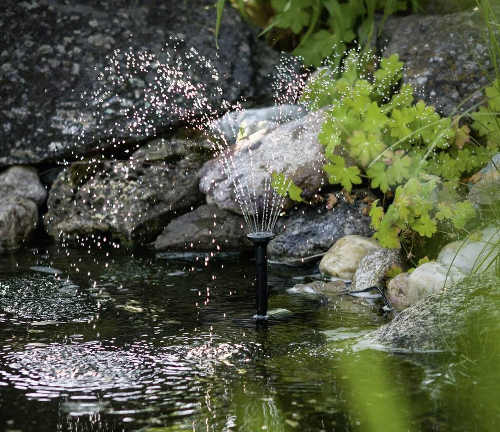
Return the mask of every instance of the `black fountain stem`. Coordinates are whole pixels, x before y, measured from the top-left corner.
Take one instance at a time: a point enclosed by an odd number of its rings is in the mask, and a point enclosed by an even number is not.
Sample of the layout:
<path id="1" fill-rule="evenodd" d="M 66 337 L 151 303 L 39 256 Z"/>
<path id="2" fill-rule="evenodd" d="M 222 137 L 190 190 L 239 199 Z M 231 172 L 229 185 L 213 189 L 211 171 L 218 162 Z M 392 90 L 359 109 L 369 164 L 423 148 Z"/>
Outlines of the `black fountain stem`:
<path id="1" fill-rule="evenodd" d="M 271 232 L 254 232 L 247 235 L 247 236 L 253 243 L 255 247 L 256 269 L 256 303 L 257 311 L 256 320 L 267 319 L 268 300 L 269 292 L 267 282 L 267 246 L 269 242 L 275 235 Z"/>

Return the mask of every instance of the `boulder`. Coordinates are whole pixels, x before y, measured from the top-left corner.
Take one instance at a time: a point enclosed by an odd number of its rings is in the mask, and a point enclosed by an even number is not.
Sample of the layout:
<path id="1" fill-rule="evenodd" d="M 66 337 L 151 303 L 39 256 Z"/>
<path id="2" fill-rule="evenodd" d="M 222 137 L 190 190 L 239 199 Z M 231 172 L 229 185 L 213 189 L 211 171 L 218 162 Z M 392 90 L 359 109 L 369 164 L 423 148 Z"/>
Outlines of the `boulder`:
<path id="1" fill-rule="evenodd" d="M 393 307 L 397 310 L 401 310 L 406 308 L 411 305 L 408 298 L 409 282 L 409 273 L 400 273 L 390 280 L 387 285 L 386 294 Z"/>
<path id="2" fill-rule="evenodd" d="M 244 228 L 244 220 L 242 217 L 221 209 L 214 205 L 202 205 L 195 210 L 172 220 L 154 242 L 154 248 L 159 251 L 168 250 L 186 250 L 207 251 L 216 250 L 220 251 L 235 250 L 239 251 L 252 248 L 251 243 L 247 240 Z"/>
<path id="3" fill-rule="evenodd" d="M 30 238 L 38 223 L 38 209 L 36 204 L 32 200 L 13 195 L 14 196 L 0 196 L 0 253 L 17 249 Z"/>
<path id="4" fill-rule="evenodd" d="M 302 107 L 298 105 L 277 105 L 263 108 L 247 109 L 239 111 L 232 111 L 227 113 L 220 118 L 210 123 L 208 128 L 215 138 L 220 138 L 226 143 L 231 145 L 235 143 L 241 128 L 244 136 L 249 136 L 263 128 L 275 128 L 281 124 L 295 120 L 302 117 L 307 114 L 306 110 Z"/>
<path id="5" fill-rule="evenodd" d="M 457 337 L 462 335 L 464 331 L 471 325 L 482 331 L 500 331 L 500 279 L 492 274 L 481 275 L 476 274 L 461 281 L 445 290 L 427 297 L 396 315 L 392 321 L 371 333 L 363 340 L 362 345 L 382 345 L 390 349 L 416 351 L 439 350 L 447 350 L 453 347 Z"/>
<path id="6" fill-rule="evenodd" d="M 319 267 L 321 273 L 350 280 L 354 275 L 363 257 L 372 252 L 381 248 L 376 240 L 358 235 L 346 235 L 336 241 L 324 256 L 321 261 Z"/>
<path id="7" fill-rule="evenodd" d="M 476 182 L 469 186 L 469 190 L 468 199 L 478 205 L 491 205 L 500 201 L 500 153 L 497 153 L 487 165 L 472 177 Z"/>
<path id="8" fill-rule="evenodd" d="M 34 168 L 22 166 L 13 166 L 4 171 L 0 175 L 0 197 L 17 196 L 32 200 L 40 207 L 45 202 L 47 195 L 47 191 L 41 183 L 36 170 Z"/>
<path id="9" fill-rule="evenodd" d="M 353 291 L 362 290 L 375 286 L 382 287 L 383 280 L 386 274 L 391 268 L 402 266 L 401 253 L 400 249 L 390 249 L 382 248 L 367 253 L 360 261 L 354 275 L 351 288 Z"/>
<path id="10" fill-rule="evenodd" d="M 464 274 L 454 268 L 450 268 L 436 261 L 432 261 L 418 266 L 414 271 L 409 274 L 405 273 L 398 275 L 396 281 L 389 282 L 388 287 L 388 297 L 395 308 L 402 308 L 414 304 L 428 296 L 439 292 L 464 278 Z"/>
<path id="11" fill-rule="evenodd" d="M 212 0 L 171 1 L 155 0 L 136 2 L 121 0 L 90 2 L 83 0 L 25 1 L 3 0 L 0 26 L 5 36 L 0 40 L 0 70 L 2 98 L 0 136 L 0 165 L 25 164 L 65 158 L 80 158 L 80 154 L 99 153 L 105 148 L 112 154 L 117 147 L 135 146 L 136 142 L 170 128 L 181 122 L 203 116 L 212 116 L 243 98 L 247 100 L 259 100 L 272 93 L 272 82 L 267 76 L 279 61 L 280 54 L 268 48 L 263 49 L 254 32 L 228 3 L 223 14 L 217 50 L 214 38 L 216 11 Z"/>
<path id="12" fill-rule="evenodd" d="M 484 26 L 480 13 L 477 9 L 444 15 L 425 15 L 413 14 L 405 17 L 395 16 L 391 17 L 385 22 L 379 45 L 385 57 L 397 53 L 405 64 L 403 81 L 412 85 L 417 91 L 417 97 L 434 106 L 444 115 L 449 115 L 458 110 L 462 112 L 480 102 L 483 96 L 479 90 L 490 82 L 493 69 L 490 60 L 488 46 L 483 34 Z"/>
<path id="13" fill-rule="evenodd" d="M 44 217 L 44 224 L 47 232 L 58 241 L 75 243 L 87 247 L 91 241 L 100 245 L 112 241 L 128 246 L 138 246 L 154 240 L 171 219 L 192 209 L 200 203 L 203 198 L 198 189 L 199 178 L 198 173 L 203 161 L 197 154 L 191 154 L 176 162 L 159 162 L 154 163 L 136 159 L 127 161 L 95 161 L 74 163 L 60 174 L 51 189 L 48 201 L 48 212 Z"/>
<path id="14" fill-rule="evenodd" d="M 482 230 L 477 240 L 456 241 L 448 244 L 440 251 L 437 260 L 446 267 L 467 274 L 474 270 L 481 272 L 495 270 L 495 261 L 498 257 L 497 253 L 500 240 L 500 228 L 492 226 Z"/>
<path id="15" fill-rule="evenodd" d="M 308 257 L 315 257 L 326 252 L 336 241 L 343 237 L 352 235 L 367 236 L 373 233 L 370 227 L 370 218 L 364 215 L 363 209 L 366 204 L 361 202 L 350 203 L 342 202 L 332 209 L 310 207 L 306 208 L 300 207 L 289 212 L 289 215 L 278 221 L 278 235 L 268 244 L 268 254 L 271 260 L 292 264 L 308 261 Z"/>
<path id="16" fill-rule="evenodd" d="M 325 182 L 326 178 L 322 168 L 324 162 L 323 147 L 318 141 L 317 136 L 323 122 L 323 113 L 318 111 L 277 127 L 270 123 L 264 128 L 245 138 L 226 150 L 216 159 L 207 162 L 203 168 L 200 183 L 200 190 L 207 195 L 207 202 L 216 204 L 221 208 L 242 214 L 241 202 L 251 208 L 254 202 L 261 208 L 264 202 L 269 201 L 272 193 L 270 184 L 272 172 L 282 173 L 303 190 L 302 198 L 311 198 Z M 275 201 L 279 198 L 274 194 Z"/>

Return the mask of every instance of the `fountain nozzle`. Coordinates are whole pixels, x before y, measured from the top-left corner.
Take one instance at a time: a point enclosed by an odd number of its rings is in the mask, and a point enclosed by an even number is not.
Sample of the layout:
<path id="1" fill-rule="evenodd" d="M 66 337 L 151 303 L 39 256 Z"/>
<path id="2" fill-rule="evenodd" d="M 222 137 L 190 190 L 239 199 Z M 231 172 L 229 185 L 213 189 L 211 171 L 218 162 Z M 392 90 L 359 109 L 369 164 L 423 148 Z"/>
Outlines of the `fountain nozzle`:
<path id="1" fill-rule="evenodd" d="M 262 232 L 253 232 L 248 234 L 247 237 L 251 240 L 255 247 L 256 269 L 256 301 L 257 313 L 254 319 L 263 320 L 267 319 L 268 298 L 269 292 L 267 282 L 267 245 L 274 236 L 273 232 L 264 231 Z"/>

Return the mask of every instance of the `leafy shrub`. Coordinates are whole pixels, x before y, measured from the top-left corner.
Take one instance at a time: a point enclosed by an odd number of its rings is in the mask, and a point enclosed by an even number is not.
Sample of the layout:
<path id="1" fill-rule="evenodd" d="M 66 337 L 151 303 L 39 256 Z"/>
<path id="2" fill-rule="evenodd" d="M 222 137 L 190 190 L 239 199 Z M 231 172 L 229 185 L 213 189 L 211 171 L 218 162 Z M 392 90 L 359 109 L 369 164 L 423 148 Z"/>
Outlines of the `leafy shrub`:
<path id="1" fill-rule="evenodd" d="M 333 56 L 339 57 L 345 51 L 346 45 L 356 40 L 363 45 L 370 41 L 375 32 L 375 12 L 383 12 L 383 22 L 390 14 L 408 10 L 411 6 L 415 11 L 418 7 L 418 0 L 246 0 L 231 0 L 242 14 L 258 24 L 265 27 L 263 33 L 267 33 L 273 30 L 272 39 L 294 39 L 296 46 L 293 53 L 302 57 L 307 65 L 319 66 L 325 58 Z M 217 7 L 219 24 L 225 0 L 217 0 Z"/>
<path id="2" fill-rule="evenodd" d="M 343 71 L 340 76 L 328 68 L 321 69 L 305 90 L 302 100 L 311 110 L 325 107 L 325 120 L 318 138 L 325 149 L 326 164 L 324 168 L 331 184 L 341 184 L 347 191 L 366 179 L 373 189 L 379 189 L 384 195 L 384 199 L 373 203 L 370 214 L 376 237 L 384 247 L 400 247 L 400 233 L 411 231 L 425 237 L 430 237 L 437 232 L 439 222 L 449 223 L 457 229 L 463 229 L 468 221 L 476 212 L 469 201 L 460 199 L 458 191 L 462 177 L 473 172 L 485 164 L 498 148 L 498 143 L 492 137 L 487 146 L 481 145 L 471 139 L 467 125 L 459 127 L 459 120 L 440 116 L 433 107 L 419 101 L 414 104 L 413 89 L 408 85 L 402 85 L 398 92 L 394 92 L 401 78 L 403 65 L 396 55 L 381 60 L 379 69 L 369 75 L 366 71 L 373 67 L 373 59 L 369 56 L 351 52 L 344 61 Z M 490 134 L 490 128 L 482 128 L 475 124 L 480 134 Z M 488 95 L 495 92 L 493 87 L 487 90 Z M 391 205 L 382 206 L 393 197 Z M 489 105 L 485 110 L 497 108 Z"/>

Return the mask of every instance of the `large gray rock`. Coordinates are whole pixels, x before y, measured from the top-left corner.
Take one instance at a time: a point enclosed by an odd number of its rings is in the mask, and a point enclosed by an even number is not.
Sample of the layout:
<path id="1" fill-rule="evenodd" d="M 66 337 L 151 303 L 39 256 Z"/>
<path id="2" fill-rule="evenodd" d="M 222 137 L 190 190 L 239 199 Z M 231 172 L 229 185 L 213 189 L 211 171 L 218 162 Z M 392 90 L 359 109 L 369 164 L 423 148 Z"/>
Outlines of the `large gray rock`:
<path id="1" fill-rule="evenodd" d="M 428 296 L 440 292 L 445 288 L 450 286 L 464 278 L 466 276 L 456 269 L 442 264 L 438 262 L 432 261 L 419 266 L 410 274 L 404 273 L 399 275 L 389 282 L 387 289 L 388 298 L 396 308 L 401 309 L 418 302 Z"/>
<path id="2" fill-rule="evenodd" d="M 309 257 L 324 253 L 338 240 L 342 237 L 354 234 L 365 236 L 369 236 L 374 233 L 370 227 L 370 218 L 363 214 L 364 203 L 360 202 L 353 204 L 342 202 L 331 211 L 324 208 L 301 208 L 291 211 L 289 215 L 278 221 L 278 232 L 284 230 L 269 243 L 268 252 L 271 259 L 292 264 L 299 263 Z"/>
<path id="3" fill-rule="evenodd" d="M 15 166 L 9 168 L 0 174 L 0 197 L 13 196 L 17 196 L 32 200 L 39 206 L 45 202 L 47 195 L 47 191 L 41 183 L 36 170 L 34 168 L 21 166 Z"/>
<path id="4" fill-rule="evenodd" d="M 244 224 L 244 220 L 242 217 L 221 209 L 214 205 L 202 205 L 192 212 L 183 215 L 171 221 L 154 242 L 154 248 L 159 251 L 166 250 L 186 250 L 207 251 L 216 250 L 220 251 L 235 250 L 242 250 L 251 248 L 251 244 L 247 239 Z"/>
<path id="5" fill-rule="evenodd" d="M 196 154 L 190 154 L 176 163 L 159 161 L 155 163 L 135 159 L 127 161 L 76 162 L 59 175 L 50 192 L 48 202 L 48 212 L 44 217 L 44 224 L 49 235 L 62 242 L 68 241 L 87 247 L 90 241 L 100 244 L 115 240 L 127 246 L 142 245 L 153 240 L 173 217 L 191 210 L 202 201 L 198 188 L 199 177 L 198 172 L 203 160 Z"/>
<path id="6" fill-rule="evenodd" d="M 363 290 L 375 286 L 381 287 L 384 278 L 389 269 L 396 267 L 400 267 L 402 264 L 401 253 L 400 249 L 389 249 L 383 248 L 371 252 L 367 254 L 361 259 L 358 267 L 353 277 L 352 290 Z"/>
<path id="7" fill-rule="evenodd" d="M 446 350 L 453 347 L 455 338 L 461 334 L 466 327 L 473 325 L 478 329 L 491 331 L 493 327 L 497 333 L 500 329 L 500 278 L 491 275 L 477 275 L 469 277 L 441 292 L 428 297 L 401 312 L 389 323 L 374 331 L 365 338 L 362 344 L 381 344 L 389 348 L 414 351 L 437 350 Z"/>
<path id="8" fill-rule="evenodd" d="M 38 212 L 37 205 L 31 200 L 13 195 L 15 196 L 6 196 L 0 197 L 0 253 L 17 249 L 21 247 L 30 238 L 38 223 Z"/>
<path id="9" fill-rule="evenodd" d="M 439 111 L 446 115 L 454 112 L 458 105 L 475 92 L 477 93 L 462 105 L 459 111 L 466 110 L 481 100 L 482 94 L 478 90 L 490 82 L 493 70 L 489 57 L 488 47 L 483 34 L 484 26 L 479 12 L 473 10 L 445 15 L 422 15 L 414 14 L 404 17 L 391 17 L 386 22 L 379 42 L 385 56 L 397 53 L 405 63 L 404 81 L 414 86 L 419 97 L 436 106 Z"/>
<path id="10" fill-rule="evenodd" d="M 286 123 L 278 127 L 272 124 L 241 140 L 224 152 L 223 156 L 207 162 L 203 168 L 200 188 L 207 196 L 207 202 L 216 204 L 221 208 L 242 214 L 240 202 L 256 202 L 261 207 L 271 193 L 270 186 L 271 172 L 282 173 L 303 189 L 303 197 L 307 199 L 314 195 L 325 182 L 326 178 L 322 168 L 324 162 L 323 147 L 318 141 L 317 136 L 323 122 L 323 112 L 314 112 L 291 122 Z M 241 199 L 236 198 L 239 189 Z"/>
<path id="11" fill-rule="evenodd" d="M 476 240 L 457 241 L 450 243 L 443 247 L 438 256 L 437 261 L 445 266 L 463 273 L 467 274 L 474 270 L 480 272 L 491 271 L 495 271 L 495 261 L 498 257 L 497 255 L 500 239 L 500 227 L 491 226 L 482 230 Z"/>
<path id="12" fill-rule="evenodd" d="M 0 165 L 40 162 L 63 157 L 78 158 L 81 153 L 100 152 L 104 148 L 115 149 L 114 145 L 127 146 L 181 122 L 202 115 L 212 116 L 241 98 L 259 99 L 272 93 L 271 80 L 264 78 L 279 61 L 279 54 L 269 49 L 262 49 L 253 32 L 229 4 L 225 9 L 220 29 L 218 52 L 214 38 L 216 11 L 212 0 L 169 1 L 159 0 L 124 0 L 84 1 L 46 0 L 30 1 L 2 0 L 0 23 L 3 36 L 0 41 L 0 72 L 2 107 L 0 111 Z"/>

